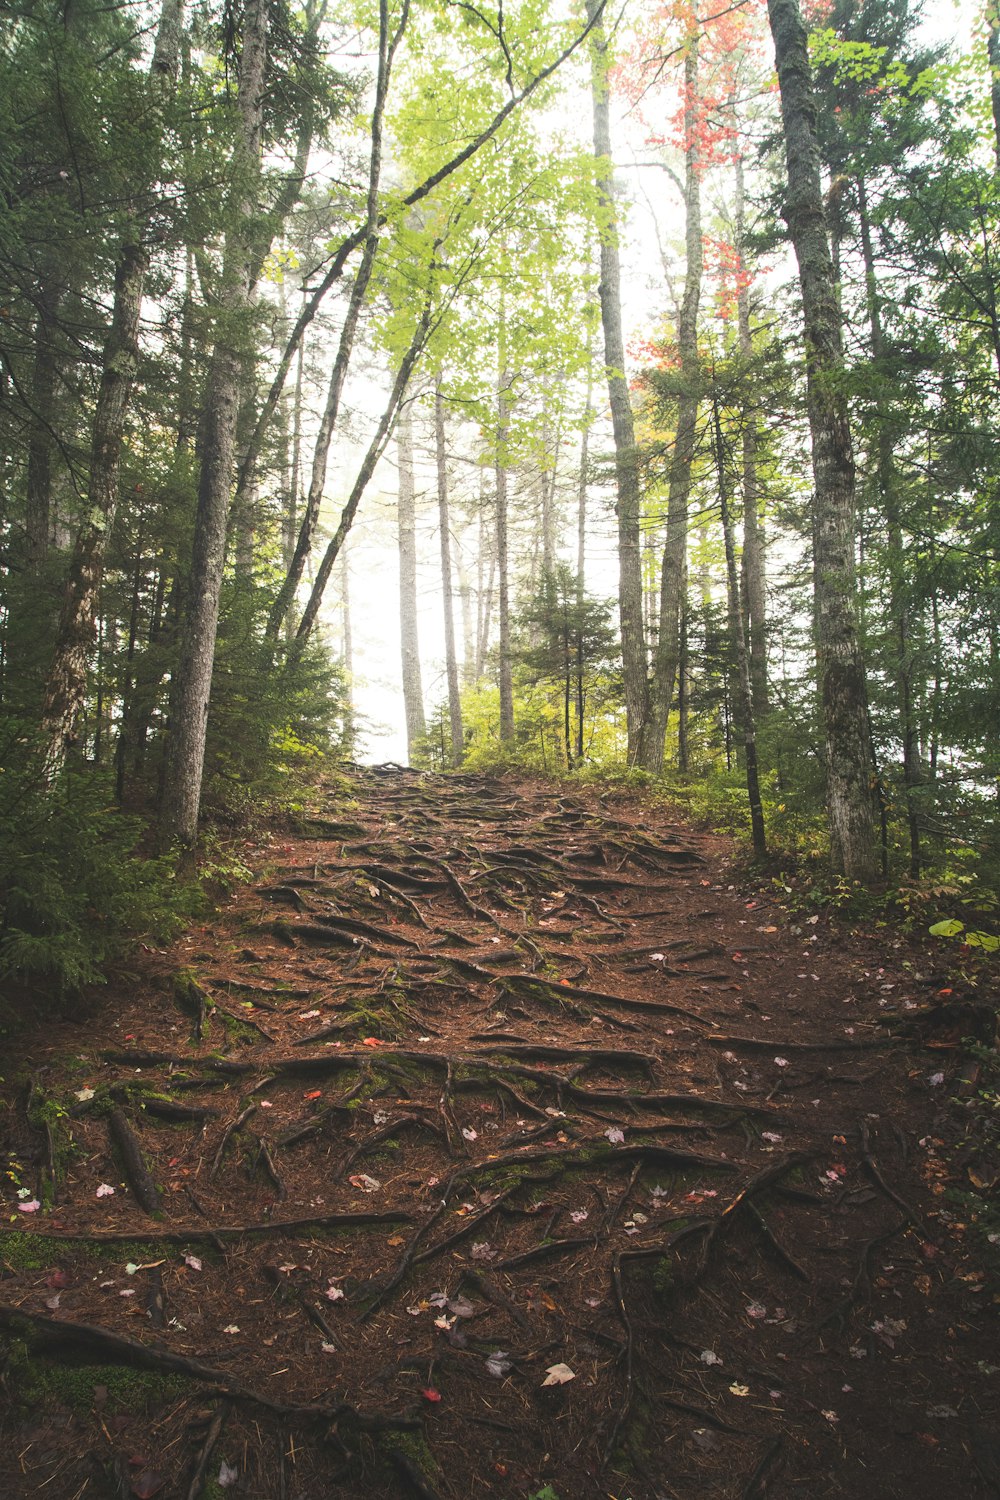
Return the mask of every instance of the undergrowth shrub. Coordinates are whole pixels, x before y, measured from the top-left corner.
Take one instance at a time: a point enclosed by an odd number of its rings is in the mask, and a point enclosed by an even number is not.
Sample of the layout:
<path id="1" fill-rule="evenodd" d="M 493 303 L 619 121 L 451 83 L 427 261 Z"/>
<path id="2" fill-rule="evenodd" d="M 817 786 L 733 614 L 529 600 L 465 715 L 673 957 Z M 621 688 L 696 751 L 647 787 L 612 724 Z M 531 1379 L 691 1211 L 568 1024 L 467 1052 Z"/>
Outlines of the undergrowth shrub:
<path id="1" fill-rule="evenodd" d="M 54 786 L 47 789 L 39 778 L 36 760 L 21 742 L 0 772 L 0 981 L 5 981 L 7 1009 L 16 1008 L 18 988 L 32 1005 L 60 999 L 105 978 L 107 966 L 140 934 L 165 940 L 198 909 L 200 898 L 196 886 L 178 880 L 171 857 L 148 858 L 141 849 L 146 830 L 142 819 L 121 814 L 113 804 L 111 777 L 86 767 L 68 769 Z"/>

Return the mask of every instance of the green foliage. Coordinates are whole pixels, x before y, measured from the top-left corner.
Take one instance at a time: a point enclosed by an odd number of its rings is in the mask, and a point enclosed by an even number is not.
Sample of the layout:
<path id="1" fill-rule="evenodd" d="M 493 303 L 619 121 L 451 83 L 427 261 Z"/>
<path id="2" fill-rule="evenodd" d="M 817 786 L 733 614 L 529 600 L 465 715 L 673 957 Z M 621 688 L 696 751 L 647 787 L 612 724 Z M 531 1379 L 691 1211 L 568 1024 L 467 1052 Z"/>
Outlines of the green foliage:
<path id="1" fill-rule="evenodd" d="M 74 767 L 50 790 L 39 781 L 35 761 L 16 743 L 8 743 L 7 762 L 0 774 L 0 977 L 27 987 L 34 1002 L 55 1000 L 105 978 L 105 969 L 140 933 L 166 940 L 196 908 L 196 890 L 178 881 L 171 859 L 145 857 L 141 850 L 145 829 L 140 818 L 123 816 L 114 806 L 109 779 Z"/>
<path id="2" fill-rule="evenodd" d="M 233 583 L 220 631 L 212 688 L 203 803 L 205 814 L 219 824 L 240 826 L 299 809 L 304 788 L 329 760 L 350 754 L 353 732 L 348 694 L 341 667 L 331 661 L 321 641 L 311 640 L 303 652 L 288 651 L 263 639 L 259 593 Z"/>

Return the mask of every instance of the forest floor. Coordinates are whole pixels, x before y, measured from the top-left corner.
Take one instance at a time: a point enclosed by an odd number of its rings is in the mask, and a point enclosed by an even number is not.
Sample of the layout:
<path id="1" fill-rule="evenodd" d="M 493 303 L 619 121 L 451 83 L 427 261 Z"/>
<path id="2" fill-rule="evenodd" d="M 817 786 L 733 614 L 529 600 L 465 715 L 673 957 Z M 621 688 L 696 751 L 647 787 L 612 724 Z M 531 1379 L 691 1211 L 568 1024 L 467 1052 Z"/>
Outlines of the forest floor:
<path id="1" fill-rule="evenodd" d="M 343 783 L 306 837 L 276 837 L 250 855 L 259 877 L 166 951 L 147 951 L 90 1007 L 22 1035 L 0 1091 L 0 1147 L 11 1163 L 0 1193 L 0 1495 L 64 1500 L 106 1497 L 406 1497 L 613 1500 L 813 1500 L 1000 1496 L 998 1286 L 950 1188 L 976 1166 L 962 1150 L 966 1059 L 932 957 L 899 935 L 794 914 L 733 866 L 727 845 L 625 795 L 380 768 Z"/>

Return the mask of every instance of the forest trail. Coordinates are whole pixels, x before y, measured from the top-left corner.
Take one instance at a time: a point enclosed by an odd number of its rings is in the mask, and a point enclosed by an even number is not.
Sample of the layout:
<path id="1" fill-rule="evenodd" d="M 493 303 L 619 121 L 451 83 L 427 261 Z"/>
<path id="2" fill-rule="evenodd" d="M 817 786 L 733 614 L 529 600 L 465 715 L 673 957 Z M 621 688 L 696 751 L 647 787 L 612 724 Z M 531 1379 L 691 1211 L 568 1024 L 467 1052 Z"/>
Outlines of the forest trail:
<path id="1" fill-rule="evenodd" d="M 0 1260 L 0 1351 L 6 1354 L 0 1494 L 62 1500 L 115 1496 L 366 1497 L 660 1500 L 1000 1495 L 992 1298 L 945 1196 L 943 1144 L 959 1131 L 950 1102 L 961 1055 L 899 1040 L 885 1021 L 922 1015 L 930 992 L 907 945 L 797 917 L 735 881 L 723 843 L 616 794 L 378 768 L 344 782 L 307 838 L 274 839 L 254 885 L 100 1001 L 99 1009 L 27 1037 L 24 1068 L 2 1086 L 4 1134 L 22 1186 L 55 1204 L 26 1214 L 6 1181 Z"/>

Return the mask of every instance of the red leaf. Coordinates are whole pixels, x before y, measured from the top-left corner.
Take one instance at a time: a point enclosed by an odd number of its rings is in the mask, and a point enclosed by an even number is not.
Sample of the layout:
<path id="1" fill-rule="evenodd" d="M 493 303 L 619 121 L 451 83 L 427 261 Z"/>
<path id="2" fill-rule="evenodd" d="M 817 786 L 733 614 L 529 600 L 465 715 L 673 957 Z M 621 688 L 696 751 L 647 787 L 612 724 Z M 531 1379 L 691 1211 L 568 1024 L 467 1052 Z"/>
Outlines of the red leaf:
<path id="1" fill-rule="evenodd" d="M 302 1097 L 306 1100 L 314 1100 L 322 1097 L 322 1090 L 313 1090 L 305 1093 Z"/>
<path id="2" fill-rule="evenodd" d="M 420 1393 L 425 1400 L 431 1403 L 440 1403 L 442 1398 L 439 1392 L 433 1388 L 428 1387 L 422 1389 Z"/>
<path id="3" fill-rule="evenodd" d="M 131 1488 L 133 1494 L 140 1500 L 148 1500 L 162 1489 L 166 1482 L 166 1477 L 155 1471 L 147 1469 L 140 1473 L 132 1483 Z"/>

